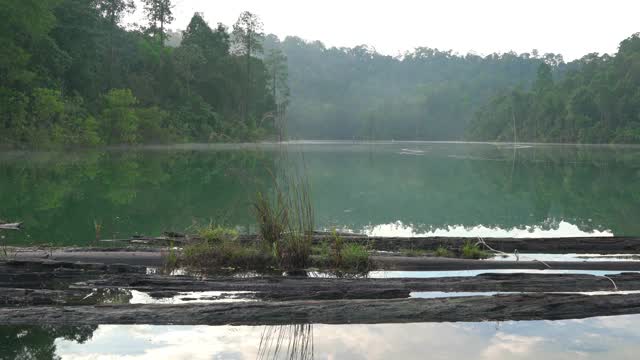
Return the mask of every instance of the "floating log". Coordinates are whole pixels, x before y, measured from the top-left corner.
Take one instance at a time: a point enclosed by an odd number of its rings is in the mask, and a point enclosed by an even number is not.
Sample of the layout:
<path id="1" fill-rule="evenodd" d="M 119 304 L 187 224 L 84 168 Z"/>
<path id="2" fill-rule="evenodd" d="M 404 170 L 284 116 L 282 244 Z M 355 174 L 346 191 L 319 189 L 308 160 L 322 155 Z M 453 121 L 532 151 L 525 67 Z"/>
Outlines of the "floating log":
<path id="1" fill-rule="evenodd" d="M 18 230 L 22 229 L 23 225 L 22 223 L 0 223 L 0 230 Z"/>
<path id="2" fill-rule="evenodd" d="M 10 308 L 0 308 L 0 323 L 7 325 L 82 325 L 117 324 L 193 325 L 274 325 L 297 324 L 355 324 L 433 322 L 463 322 L 526 320 L 550 320 L 575 319 L 599 316 L 634 314 L 640 313 L 640 295 L 614 295 L 592 296 L 573 294 L 511 294 L 482 297 L 467 297 L 432 299 L 370 300 L 291 301 L 287 302 L 261 302 L 167 305 L 110 305 L 88 306 L 53 306 Z"/>

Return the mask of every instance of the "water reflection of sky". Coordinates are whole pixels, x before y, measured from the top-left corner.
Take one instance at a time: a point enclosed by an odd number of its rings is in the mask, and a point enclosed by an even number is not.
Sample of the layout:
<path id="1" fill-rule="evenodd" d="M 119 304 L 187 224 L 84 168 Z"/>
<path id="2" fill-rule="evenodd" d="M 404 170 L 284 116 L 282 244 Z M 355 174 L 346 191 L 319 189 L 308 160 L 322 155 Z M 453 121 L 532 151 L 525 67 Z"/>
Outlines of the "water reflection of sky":
<path id="1" fill-rule="evenodd" d="M 391 237 L 396 236 L 408 237 L 429 236 L 477 237 L 503 237 L 526 238 L 584 237 L 606 237 L 613 236 L 612 232 L 608 230 L 600 231 L 596 230 L 590 231 L 583 231 L 577 226 L 566 221 L 560 221 L 555 228 L 546 228 L 542 226 L 524 226 L 521 228 L 512 228 L 488 227 L 480 225 L 471 227 L 467 226 L 457 225 L 434 229 L 427 231 L 420 231 L 415 226 L 398 221 L 394 223 L 373 225 L 364 228 L 363 232 L 371 236 Z"/>
<path id="2" fill-rule="evenodd" d="M 634 359 L 640 349 L 640 315 L 561 321 L 536 321 L 493 323 L 441 323 L 360 325 L 313 325 L 313 345 L 316 359 L 424 359 L 426 355 L 431 359 L 565 359 L 572 357 L 583 359 Z M 83 344 L 65 340 L 56 340 L 57 354 L 66 359 L 256 359 L 263 327 L 158 326 L 117 326 L 103 325 L 96 330 L 91 340 Z"/>

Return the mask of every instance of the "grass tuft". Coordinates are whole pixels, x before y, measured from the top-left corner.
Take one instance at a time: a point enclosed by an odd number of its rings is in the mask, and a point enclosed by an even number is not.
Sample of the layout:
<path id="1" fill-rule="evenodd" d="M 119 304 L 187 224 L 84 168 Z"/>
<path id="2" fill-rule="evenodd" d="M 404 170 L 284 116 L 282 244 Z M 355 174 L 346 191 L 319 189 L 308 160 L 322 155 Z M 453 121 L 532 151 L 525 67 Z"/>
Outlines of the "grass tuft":
<path id="1" fill-rule="evenodd" d="M 461 257 L 468 259 L 483 259 L 491 257 L 490 253 L 481 249 L 478 244 L 474 244 L 474 243 L 470 241 L 466 241 L 463 245 L 461 249 Z"/>

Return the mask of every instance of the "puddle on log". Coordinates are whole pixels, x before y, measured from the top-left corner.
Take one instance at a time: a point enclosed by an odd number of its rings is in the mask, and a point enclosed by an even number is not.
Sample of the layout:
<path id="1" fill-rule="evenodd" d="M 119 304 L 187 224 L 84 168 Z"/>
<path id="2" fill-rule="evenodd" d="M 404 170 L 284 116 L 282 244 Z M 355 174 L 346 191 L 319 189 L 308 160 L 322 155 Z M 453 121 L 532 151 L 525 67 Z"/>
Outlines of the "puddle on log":
<path id="1" fill-rule="evenodd" d="M 609 254 L 605 255 L 599 254 L 578 254 L 574 253 L 560 254 L 538 253 L 520 253 L 517 258 L 514 254 L 499 254 L 486 260 L 509 261 L 516 261 L 518 258 L 522 261 L 534 261 L 534 260 L 547 262 L 548 261 L 580 261 L 584 262 L 595 261 L 601 262 L 606 261 L 640 261 L 640 256 L 635 254 Z"/>
<path id="2" fill-rule="evenodd" d="M 636 273 L 639 271 L 624 271 L 614 270 L 610 271 L 604 270 L 556 270 L 552 269 L 542 270 L 514 269 L 512 270 L 506 269 L 487 270 L 466 270 L 444 271 L 373 271 L 368 274 L 368 278 L 428 278 L 451 277 L 459 277 L 476 276 L 481 274 L 496 273 L 504 274 L 517 273 L 548 274 L 583 274 L 600 276 L 624 273 Z"/>
<path id="3" fill-rule="evenodd" d="M 165 298 L 155 298 L 146 293 L 134 290 L 131 293 L 130 304 L 175 304 L 198 303 L 221 303 L 236 302 L 255 301 L 255 299 L 250 299 L 254 292 L 218 291 L 188 292 L 181 292 L 174 296 Z"/>
<path id="4" fill-rule="evenodd" d="M 505 295 L 512 294 L 516 294 L 519 292 L 446 292 L 433 291 L 429 292 L 410 292 L 410 298 L 430 299 L 441 298 L 463 297 L 484 296 Z M 551 294 L 578 294 L 591 296 L 620 295 L 639 294 L 640 291 L 635 290 L 633 291 L 604 291 L 582 292 L 544 292 Z"/>
<path id="5" fill-rule="evenodd" d="M 7 359 L 32 358 L 35 353 L 41 358 L 82 359 L 105 359 L 124 358 L 132 360 L 153 359 L 313 359 L 424 359 L 426 350 L 432 359 L 473 359 L 565 359 L 570 356 L 586 359 L 634 359 L 640 351 L 640 315 L 625 316 L 603 317 L 578 320 L 465 323 L 434 323 L 355 325 L 296 325 L 274 326 L 191 326 L 107 325 L 74 327 L 0 326 L 0 351 Z"/>

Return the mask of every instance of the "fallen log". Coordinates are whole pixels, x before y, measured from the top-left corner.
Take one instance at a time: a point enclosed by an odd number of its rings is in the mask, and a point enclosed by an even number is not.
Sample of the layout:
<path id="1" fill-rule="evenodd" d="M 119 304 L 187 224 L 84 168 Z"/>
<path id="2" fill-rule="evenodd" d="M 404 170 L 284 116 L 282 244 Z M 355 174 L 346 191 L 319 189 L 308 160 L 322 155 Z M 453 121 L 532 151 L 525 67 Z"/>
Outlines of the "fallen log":
<path id="1" fill-rule="evenodd" d="M 435 257 L 415 257 L 393 256 L 371 256 L 374 270 L 422 271 L 474 270 L 503 269 L 519 269 L 542 270 L 550 269 L 561 270 L 595 270 L 618 271 L 640 271 L 640 261 L 545 261 L 544 263 L 539 261 L 516 261 L 494 260 L 481 260 Z"/>
<path id="2" fill-rule="evenodd" d="M 640 261 L 548 261 L 544 263 L 535 261 L 478 260 L 434 257 L 375 256 L 371 256 L 373 266 L 371 270 L 429 271 L 462 270 L 503 269 L 532 269 L 542 270 L 546 269 L 569 270 L 598 270 L 621 271 L 640 271 Z M 19 251 L 12 255 L 15 259 L 31 260 L 36 259 L 47 259 L 64 262 L 82 262 L 112 264 L 123 264 L 154 267 L 163 267 L 166 263 L 165 252 L 155 249 L 128 251 L 115 251 L 94 249 L 85 251 L 81 249 L 59 249 L 55 250 L 33 250 Z"/>
<path id="3" fill-rule="evenodd" d="M 633 314 L 640 313 L 640 295 L 611 295 L 597 296 L 553 294 L 513 294 L 484 297 L 469 297 L 434 299 L 308 301 L 230 303 L 171 305 L 119 305 L 0 308 L 0 323 L 7 325 L 88 325 L 111 324 L 196 325 L 274 325 L 297 324 L 355 324 L 433 322 L 463 322 L 525 320 L 550 320 L 573 319 L 601 316 Z"/>
<path id="4" fill-rule="evenodd" d="M 372 296 L 376 291 L 380 294 L 386 292 L 390 294 L 395 291 L 394 297 L 408 297 L 410 292 L 438 291 L 443 292 L 584 292 L 621 290 L 626 291 L 640 290 L 640 273 L 625 273 L 616 275 L 600 276 L 576 274 L 515 274 L 485 274 L 467 277 L 414 278 L 371 279 L 365 278 L 351 279 L 329 278 L 281 277 L 272 276 L 244 278 L 226 277 L 203 279 L 181 276 L 145 275 L 118 275 L 99 278 L 72 285 L 73 288 L 90 289 L 114 288 L 136 290 L 150 293 L 155 297 L 165 297 L 172 296 L 179 292 L 204 291 L 220 291 L 257 292 L 256 297 L 268 300 L 365 298 L 389 298 L 389 296 Z"/>
<path id="5" fill-rule="evenodd" d="M 640 253 L 640 237 L 615 237 L 575 237 L 553 238 L 483 238 L 483 241 L 493 249 L 511 254 L 516 250 L 520 253 L 594 253 L 598 254 L 633 253 Z M 480 238 L 474 237 L 376 237 L 358 234 L 341 234 L 340 236 L 347 242 L 365 245 L 371 250 L 386 251 L 414 250 L 433 251 L 441 247 L 451 250 L 458 250 L 467 242 L 477 243 Z M 161 236 L 163 237 L 135 237 L 128 239 L 102 240 L 106 242 L 126 242 L 131 244 L 169 246 L 173 245 L 178 246 L 200 241 L 199 236 L 177 237 Z M 326 233 L 314 233 L 313 238 L 314 245 L 330 240 L 333 235 Z M 237 240 L 246 243 L 254 243 L 260 241 L 258 235 L 240 235 Z"/>
<path id="6" fill-rule="evenodd" d="M 602 254 L 625 253 L 640 253 L 640 237 L 570 237 L 566 238 L 483 238 L 484 242 L 495 250 L 513 254 L 516 250 L 521 253 L 593 253 Z M 461 248 L 467 242 L 477 243 L 479 238 L 453 237 L 413 237 L 409 238 L 397 237 L 349 237 L 346 241 L 364 244 L 373 250 L 390 251 L 397 251 L 408 249 L 432 251 L 442 247 L 454 250 Z"/>

